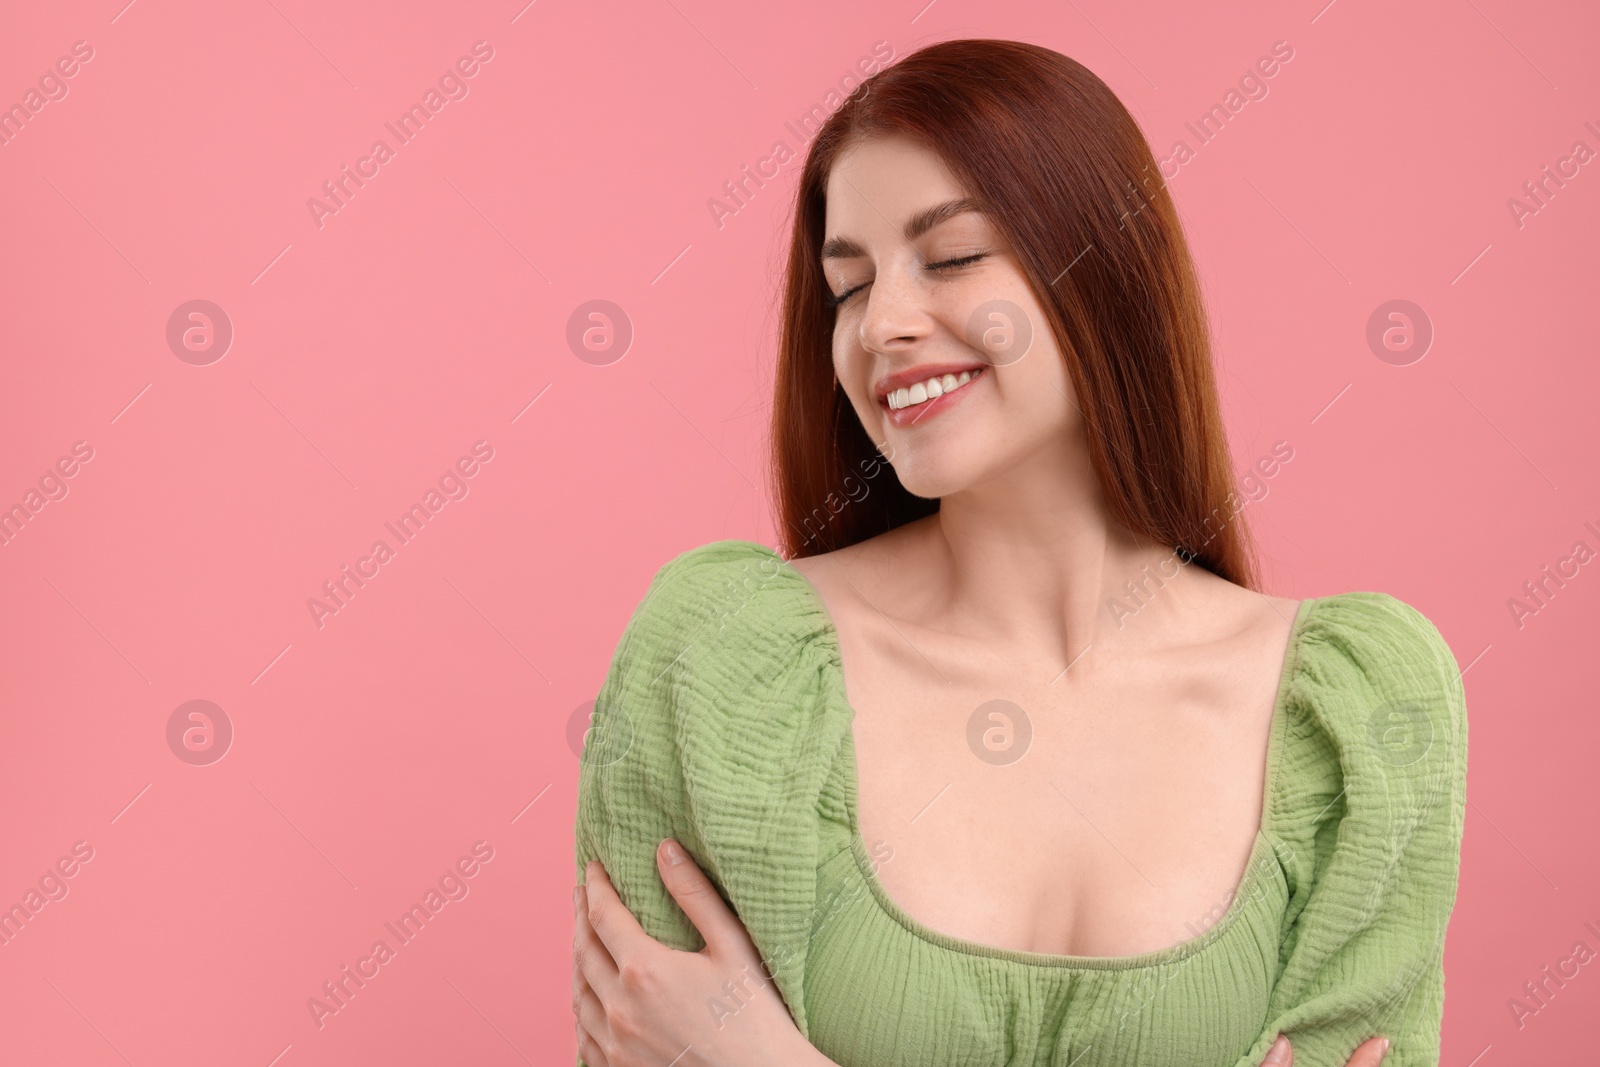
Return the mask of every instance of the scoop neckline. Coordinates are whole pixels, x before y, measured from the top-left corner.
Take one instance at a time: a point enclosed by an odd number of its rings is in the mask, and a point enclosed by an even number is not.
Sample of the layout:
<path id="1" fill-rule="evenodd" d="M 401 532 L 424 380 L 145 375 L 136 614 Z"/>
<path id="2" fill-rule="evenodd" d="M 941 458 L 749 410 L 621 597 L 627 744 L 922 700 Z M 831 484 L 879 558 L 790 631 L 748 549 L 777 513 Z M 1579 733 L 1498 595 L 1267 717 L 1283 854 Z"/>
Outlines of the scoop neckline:
<path id="1" fill-rule="evenodd" d="M 1134 969 L 1178 961 L 1195 954 L 1217 941 L 1233 926 L 1268 870 L 1261 853 L 1272 848 L 1271 832 L 1275 829 L 1274 803 L 1286 717 L 1285 704 L 1298 663 L 1306 623 L 1318 598 L 1305 598 L 1298 601 L 1279 674 L 1270 726 L 1259 824 L 1243 874 L 1222 917 L 1200 934 L 1162 949 L 1133 955 L 1105 956 L 1043 953 L 1007 948 L 957 937 L 931 928 L 907 913 L 887 892 L 876 875 L 858 823 L 859 781 L 853 725 L 857 710 L 850 704 L 844 678 L 839 634 L 823 597 L 807 577 L 776 552 L 757 542 L 748 542 L 778 559 L 809 596 L 822 620 L 830 662 L 829 683 L 838 704 L 849 713 L 841 741 L 841 755 L 848 758 L 845 804 L 849 824 L 850 848 L 859 873 L 880 908 L 907 931 L 930 943 L 964 955 L 1008 960 L 1029 965 L 1090 970 Z"/>

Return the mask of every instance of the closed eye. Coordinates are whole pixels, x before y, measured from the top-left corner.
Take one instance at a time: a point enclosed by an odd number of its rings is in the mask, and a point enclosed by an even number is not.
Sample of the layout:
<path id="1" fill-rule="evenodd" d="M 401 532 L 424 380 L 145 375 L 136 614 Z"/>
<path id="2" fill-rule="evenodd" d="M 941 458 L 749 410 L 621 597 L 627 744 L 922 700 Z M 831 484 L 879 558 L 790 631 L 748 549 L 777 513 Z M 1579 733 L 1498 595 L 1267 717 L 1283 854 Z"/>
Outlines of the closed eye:
<path id="1" fill-rule="evenodd" d="M 988 254 L 981 252 L 936 263 L 926 264 L 924 269 L 940 272 L 973 264 L 985 258 Z"/>
<path id="2" fill-rule="evenodd" d="M 835 309 L 845 302 L 848 298 L 856 292 L 865 287 L 865 283 L 851 288 L 836 296 L 830 292 L 824 299 L 824 304 L 827 309 Z"/>
<path id="3" fill-rule="evenodd" d="M 925 264 L 923 269 L 939 273 L 960 268 L 974 264 L 986 258 L 988 253 L 980 252 L 939 262 Z M 855 293 L 866 287 L 867 282 L 851 288 L 836 296 L 830 293 L 823 302 L 828 309 L 837 308 Z"/>

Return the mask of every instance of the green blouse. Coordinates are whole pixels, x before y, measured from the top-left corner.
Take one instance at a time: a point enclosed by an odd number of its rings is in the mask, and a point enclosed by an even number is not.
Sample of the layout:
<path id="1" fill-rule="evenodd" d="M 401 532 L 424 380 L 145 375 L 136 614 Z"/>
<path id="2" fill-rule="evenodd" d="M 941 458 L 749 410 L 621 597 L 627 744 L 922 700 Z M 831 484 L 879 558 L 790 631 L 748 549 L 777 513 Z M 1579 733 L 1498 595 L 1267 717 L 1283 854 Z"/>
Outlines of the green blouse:
<path id="1" fill-rule="evenodd" d="M 855 752 L 836 631 L 814 587 L 770 549 L 754 542 L 727 539 L 690 550 L 662 566 L 628 624 L 598 696 L 580 768 L 576 824 L 577 881 L 589 859 L 601 859 L 625 903 L 652 937 L 674 948 L 697 951 L 704 942 L 659 881 L 654 850 L 669 835 L 685 845 L 748 929 L 803 1035 L 842 1067 L 1032 1064 L 1059 1067 L 1257 1067 L 1278 1032 L 1291 1036 L 1297 1067 L 1343 1067 L 1357 1044 L 1379 1033 L 1392 1039 L 1384 1067 L 1437 1066 L 1444 991 L 1442 949 L 1456 892 L 1465 800 L 1466 730 L 1464 691 L 1453 655 L 1435 627 L 1415 609 L 1386 593 L 1353 592 L 1302 600 L 1294 624 L 1272 723 L 1261 827 L 1242 881 L 1223 915 L 1189 941 L 1133 957 L 1083 957 L 1030 953 L 965 941 L 922 926 L 890 900 L 873 872 L 882 855 L 857 832 Z"/>

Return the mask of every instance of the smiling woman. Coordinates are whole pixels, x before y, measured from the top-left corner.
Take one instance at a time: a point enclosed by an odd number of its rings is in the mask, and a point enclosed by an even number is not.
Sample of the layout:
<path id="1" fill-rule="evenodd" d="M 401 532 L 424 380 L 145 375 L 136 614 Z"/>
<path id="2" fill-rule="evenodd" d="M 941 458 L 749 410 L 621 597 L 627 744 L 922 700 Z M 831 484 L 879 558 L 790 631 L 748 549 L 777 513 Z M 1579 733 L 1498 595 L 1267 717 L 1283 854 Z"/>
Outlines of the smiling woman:
<path id="1" fill-rule="evenodd" d="M 1176 211 L 1138 126 L 1109 89 L 1082 65 L 1042 47 L 1001 40 L 933 44 L 877 74 L 829 120 L 810 148 L 797 193 L 774 397 L 774 479 L 787 553 L 739 539 L 700 545 L 662 566 L 627 626 L 596 702 L 578 783 L 573 1001 L 581 1061 L 595 1067 L 740 1063 L 1248 1067 L 1264 1063 L 1436 1065 L 1443 1000 L 1442 942 L 1455 897 L 1464 809 L 1466 699 L 1451 651 L 1426 616 L 1386 593 L 1353 591 L 1295 600 L 1260 591 L 1216 397 L 1206 316 Z M 854 471 L 887 459 L 874 491 L 836 509 L 825 506 Z M 1155 572 L 1162 589 L 1131 615 L 1119 599 Z"/>

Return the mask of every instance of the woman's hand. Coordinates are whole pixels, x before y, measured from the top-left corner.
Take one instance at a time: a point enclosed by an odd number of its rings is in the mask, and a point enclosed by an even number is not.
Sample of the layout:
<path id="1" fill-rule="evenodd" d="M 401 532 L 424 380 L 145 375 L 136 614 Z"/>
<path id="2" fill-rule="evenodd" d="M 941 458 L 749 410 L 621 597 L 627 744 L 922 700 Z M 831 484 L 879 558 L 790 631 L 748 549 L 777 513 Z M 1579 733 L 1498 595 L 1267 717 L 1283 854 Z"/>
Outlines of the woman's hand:
<path id="1" fill-rule="evenodd" d="M 1385 1056 L 1389 1045 L 1388 1038 L 1374 1037 L 1358 1046 L 1345 1067 L 1378 1067 Z M 1280 1033 L 1274 1043 L 1269 1049 L 1261 1067 L 1293 1067 L 1293 1051 L 1289 1039 Z"/>
<path id="2" fill-rule="evenodd" d="M 727 1067 L 755 1063 L 821 1066 L 831 1063 L 800 1034 L 743 924 L 721 899 L 715 887 L 676 841 L 669 838 L 656 851 L 662 882 L 705 940 L 705 947 L 697 953 L 673 950 L 649 936 L 622 902 L 599 861 L 586 867 L 587 886 L 575 890 L 574 998 L 579 1054 L 589 1067 L 661 1067 L 672 1062 L 682 1067 Z"/>

